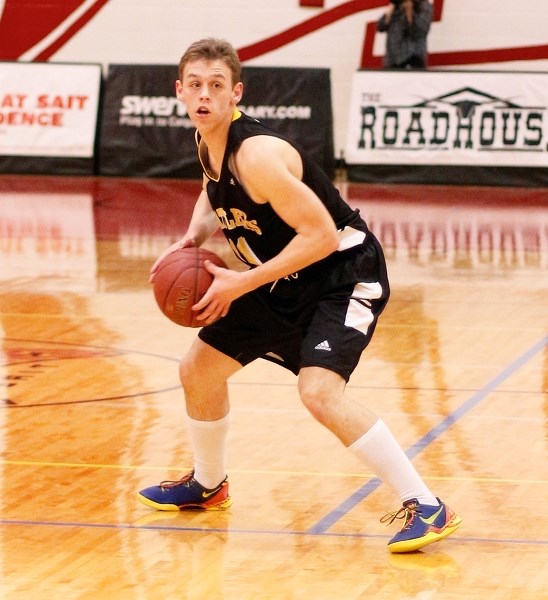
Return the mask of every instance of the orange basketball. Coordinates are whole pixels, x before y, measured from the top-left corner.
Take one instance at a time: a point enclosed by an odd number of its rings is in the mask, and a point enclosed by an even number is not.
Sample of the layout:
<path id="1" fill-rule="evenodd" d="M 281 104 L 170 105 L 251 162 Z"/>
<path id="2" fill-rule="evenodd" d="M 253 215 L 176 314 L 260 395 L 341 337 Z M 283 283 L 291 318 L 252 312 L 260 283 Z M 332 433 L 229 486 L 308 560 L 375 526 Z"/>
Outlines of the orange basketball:
<path id="1" fill-rule="evenodd" d="M 202 298 L 213 281 L 213 277 L 204 266 L 204 261 L 209 260 L 218 266 L 227 268 L 225 262 L 214 253 L 204 248 L 187 247 L 179 249 L 166 256 L 158 266 L 153 279 L 153 290 L 156 301 L 163 314 L 176 324 L 187 327 L 201 327 L 204 323 L 196 319 L 197 314 L 191 307 Z"/>

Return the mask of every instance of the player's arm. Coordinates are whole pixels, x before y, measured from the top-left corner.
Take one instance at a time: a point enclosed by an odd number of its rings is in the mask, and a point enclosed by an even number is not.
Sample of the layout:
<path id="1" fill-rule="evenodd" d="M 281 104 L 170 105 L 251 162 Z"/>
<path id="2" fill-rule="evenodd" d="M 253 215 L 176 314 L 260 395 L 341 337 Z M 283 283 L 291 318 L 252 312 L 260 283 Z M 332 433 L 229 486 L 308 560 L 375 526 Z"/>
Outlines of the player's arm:
<path id="1" fill-rule="evenodd" d="M 194 246 L 199 247 L 215 232 L 218 227 L 218 220 L 213 212 L 207 194 L 205 177 L 204 183 L 201 191 L 195 204 L 190 222 L 185 235 L 179 240 L 167 248 L 157 259 L 151 268 L 150 273 L 150 281 L 152 282 L 155 273 L 160 262 L 169 254 L 180 248 Z"/>
<path id="2" fill-rule="evenodd" d="M 232 165 L 236 176 L 253 200 L 259 203 L 269 202 L 275 211 L 296 233 L 290 243 L 275 257 L 248 271 L 238 272 L 206 264 L 214 277 L 213 283 L 201 300 L 195 306 L 201 319 L 207 324 L 226 314 L 232 301 L 244 294 L 264 284 L 276 281 L 328 256 L 338 248 L 339 241 L 335 223 L 321 201 L 311 189 L 302 182 L 302 162 L 296 150 L 285 141 L 269 136 L 257 136 L 244 140 Z"/>
<path id="3" fill-rule="evenodd" d="M 204 181 L 204 187 L 199 195 L 194 207 L 193 212 L 187 231 L 181 241 L 183 246 L 194 246 L 199 247 L 218 229 L 219 225 L 218 220 L 213 211 L 209 200 Z"/>
<path id="4" fill-rule="evenodd" d="M 246 287 L 252 289 L 284 277 L 324 258 L 336 250 L 339 244 L 336 226 L 324 205 L 314 192 L 302 182 L 302 162 L 297 151 L 287 142 L 271 136 L 258 136 L 247 139 L 242 145 L 235 159 L 235 164 L 238 177 L 250 196 L 258 203 L 269 203 L 280 218 L 295 230 L 296 234 L 289 244 L 275 257 L 244 274 Z"/>

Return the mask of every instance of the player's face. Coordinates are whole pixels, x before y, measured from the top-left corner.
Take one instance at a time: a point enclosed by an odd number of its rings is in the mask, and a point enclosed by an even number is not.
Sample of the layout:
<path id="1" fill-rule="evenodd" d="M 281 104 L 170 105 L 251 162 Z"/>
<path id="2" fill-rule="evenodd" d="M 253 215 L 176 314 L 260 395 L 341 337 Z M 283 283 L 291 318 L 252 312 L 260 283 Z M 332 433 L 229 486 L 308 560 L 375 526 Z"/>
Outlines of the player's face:
<path id="1" fill-rule="evenodd" d="M 177 81 L 176 88 L 178 99 L 185 103 L 190 118 L 194 125 L 201 131 L 214 127 L 220 123 L 230 122 L 235 107 L 242 97 L 242 82 L 232 85 L 231 72 L 227 65 L 222 60 L 199 60 L 187 64 L 184 69 L 182 79 Z"/>

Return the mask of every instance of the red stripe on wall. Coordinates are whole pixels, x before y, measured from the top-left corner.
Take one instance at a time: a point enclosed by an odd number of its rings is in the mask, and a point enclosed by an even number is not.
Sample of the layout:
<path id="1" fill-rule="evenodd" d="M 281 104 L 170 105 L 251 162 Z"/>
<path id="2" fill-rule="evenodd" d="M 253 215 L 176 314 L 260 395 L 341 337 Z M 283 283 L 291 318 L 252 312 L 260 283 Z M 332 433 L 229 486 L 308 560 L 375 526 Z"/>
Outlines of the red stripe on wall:
<path id="1" fill-rule="evenodd" d="M 34 61 L 46 61 L 81 29 L 88 23 L 103 6 L 107 4 L 109 0 L 97 0 L 86 12 L 82 14 L 80 18 L 75 21 L 62 35 L 35 57 Z"/>
<path id="2" fill-rule="evenodd" d="M 432 66 L 442 66 L 469 65 L 485 63 L 496 63 L 516 61 L 526 61 L 548 59 L 548 45 L 542 45 L 538 46 L 531 46 L 495 49 L 440 53 L 434 53 L 429 56 L 429 64 Z"/>
<path id="3" fill-rule="evenodd" d="M 50 33 L 82 4 L 84 0 L 52 0 L 41 6 L 33 6 L 30 14 L 28 5 L 22 4 L 20 0 L 6 0 L 0 24 L 0 60 L 16 60 Z M 253 44 L 241 48 L 238 52 L 242 61 L 246 61 L 268 53 L 343 19 L 361 12 L 386 6 L 388 0 L 350 0 L 318 14 L 288 29 Z M 548 45 L 520 47 L 433 53 L 429 54 L 429 64 L 436 67 L 496 63 L 503 62 L 540 60 L 548 58 Z M 36 56 L 35 61 L 46 61 L 89 22 L 109 0 L 98 0 L 62 34 Z M 366 22 L 360 68 L 374 69 L 382 67 L 383 56 L 373 56 L 373 51 L 376 34 L 376 22 Z M 433 0 L 434 10 L 434 21 L 440 21 L 442 16 L 444 0 Z"/>
<path id="4" fill-rule="evenodd" d="M 362 11 L 373 9 L 386 5 L 386 0 L 352 0 L 325 11 L 297 25 L 254 44 L 239 49 L 238 53 L 242 61 L 249 60 L 265 54 L 299 39 L 324 27 L 342 19 Z"/>
<path id="5" fill-rule="evenodd" d="M 0 23 L 0 60 L 16 60 L 25 52 L 39 42 L 59 25 L 82 4 L 83 0 L 50 0 L 49 2 L 39 3 L 30 8 L 28 3 L 20 0 L 6 0 Z"/>
<path id="6" fill-rule="evenodd" d="M 514 47 L 482 50 L 474 50 L 451 52 L 429 53 L 429 66 L 435 67 L 471 65 L 517 61 L 543 60 L 548 58 L 548 45 Z M 383 56 L 375 56 L 373 52 L 376 30 L 376 22 L 368 22 L 366 26 L 362 53 L 361 68 L 366 69 L 377 69 L 383 66 Z M 434 0 L 433 4 L 434 8 L 433 22 L 441 21 L 444 0 Z"/>

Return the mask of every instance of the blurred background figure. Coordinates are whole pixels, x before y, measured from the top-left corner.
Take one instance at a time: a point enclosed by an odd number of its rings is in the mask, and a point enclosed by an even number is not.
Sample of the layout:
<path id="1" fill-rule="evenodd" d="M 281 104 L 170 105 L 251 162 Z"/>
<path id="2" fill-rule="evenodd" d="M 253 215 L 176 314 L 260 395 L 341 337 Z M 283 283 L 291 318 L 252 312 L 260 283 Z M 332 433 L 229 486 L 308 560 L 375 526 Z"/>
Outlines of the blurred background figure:
<path id="1" fill-rule="evenodd" d="M 432 20 L 433 8 L 429 0 L 391 0 L 384 15 L 377 21 L 377 31 L 386 33 L 386 50 L 384 60 L 384 68 L 399 69 L 426 69 L 428 56 L 427 45 L 427 37 Z"/>

